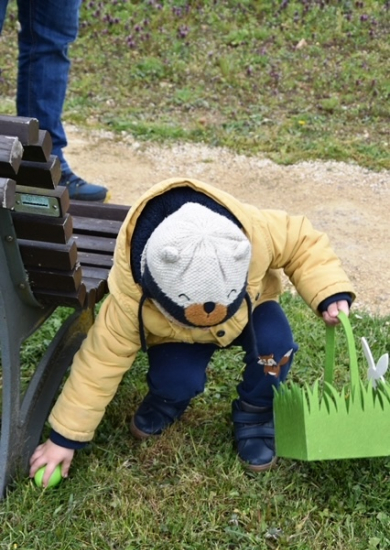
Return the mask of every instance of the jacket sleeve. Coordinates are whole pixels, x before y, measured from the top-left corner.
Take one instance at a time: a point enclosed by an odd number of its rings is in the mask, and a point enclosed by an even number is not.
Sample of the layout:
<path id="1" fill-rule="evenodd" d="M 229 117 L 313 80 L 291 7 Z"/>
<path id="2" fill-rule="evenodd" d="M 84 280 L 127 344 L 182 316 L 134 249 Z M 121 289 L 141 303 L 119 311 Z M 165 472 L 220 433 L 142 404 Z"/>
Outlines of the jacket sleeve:
<path id="1" fill-rule="evenodd" d="M 113 296 L 109 295 L 102 305 L 95 322 L 91 328 L 79 351 L 75 355 L 69 376 L 59 397 L 49 417 L 49 421 L 53 429 L 62 436 L 70 440 L 84 442 L 92 439 L 96 428 L 102 419 L 107 406 L 114 396 L 125 372 L 130 368 L 140 347 L 138 325 L 128 312 L 124 311 Z"/>
<path id="2" fill-rule="evenodd" d="M 277 269 L 282 268 L 306 303 L 318 314 L 318 307 L 321 302 L 331 296 L 340 293 L 350 293 L 352 301 L 356 296 L 350 280 L 341 265 L 341 261 L 331 247 L 328 236 L 324 233 L 314 229 L 310 221 L 304 216 L 290 216 L 282 211 L 264 211 L 266 226 L 271 258 L 271 268 Z"/>

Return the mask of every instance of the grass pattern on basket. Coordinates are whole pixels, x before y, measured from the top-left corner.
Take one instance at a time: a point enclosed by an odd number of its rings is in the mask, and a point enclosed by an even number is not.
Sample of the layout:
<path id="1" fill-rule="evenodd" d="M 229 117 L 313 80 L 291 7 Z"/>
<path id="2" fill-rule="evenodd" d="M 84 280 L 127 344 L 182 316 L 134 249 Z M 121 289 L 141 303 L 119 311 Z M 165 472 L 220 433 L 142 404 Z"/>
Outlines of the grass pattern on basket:
<path id="1" fill-rule="evenodd" d="M 346 332 L 350 362 L 350 370 L 351 381 L 349 386 L 344 386 L 339 392 L 333 385 L 334 347 L 334 328 L 327 327 L 325 379 L 322 392 L 318 379 L 311 388 L 306 384 L 303 388 L 295 383 L 284 384 L 275 393 L 274 406 L 277 455 L 302 460 L 323 460 L 387 456 L 390 452 L 390 393 L 384 381 L 377 382 L 375 387 L 372 379 L 363 383 L 359 378 L 354 340 L 348 318 L 340 313 L 340 319 Z"/>

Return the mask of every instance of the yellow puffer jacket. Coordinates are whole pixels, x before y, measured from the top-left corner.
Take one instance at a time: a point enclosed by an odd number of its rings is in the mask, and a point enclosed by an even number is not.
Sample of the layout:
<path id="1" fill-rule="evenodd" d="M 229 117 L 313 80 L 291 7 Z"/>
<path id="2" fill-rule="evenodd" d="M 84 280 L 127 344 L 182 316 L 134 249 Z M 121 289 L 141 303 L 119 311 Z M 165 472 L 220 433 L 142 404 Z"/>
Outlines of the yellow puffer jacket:
<path id="1" fill-rule="evenodd" d="M 108 404 L 113 397 L 124 374 L 131 366 L 140 347 L 138 311 L 143 289 L 134 281 L 130 267 L 130 253 L 129 244 L 137 221 L 144 207 L 150 199 L 178 186 L 188 186 L 207 195 L 227 208 L 240 222 L 252 245 L 252 257 L 249 271 L 247 291 L 254 307 L 264 301 L 277 299 L 282 290 L 280 274 L 277 270 L 283 269 L 307 304 L 318 314 L 317 308 L 321 301 L 337 293 L 348 292 L 354 297 L 353 288 L 330 245 L 326 235 L 315 230 L 304 216 L 290 216 L 283 211 L 263 210 L 241 202 L 229 194 L 197 180 L 170 179 L 155 185 L 132 206 L 118 236 L 113 265 L 109 278 L 110 293 L 104 302 L 95 323 L 74 359 L 70 375 L 59 398 L 50 415 L 49 420 L 54 430 L 66 438 L 82 442 L 91 440 Z M 222 347 L 229 345 L 242 331 L 248 321 L 247 307 L 244 302 L 235 315 L 226 322 L 207 331 L 195 328 L 185 328 L 175 324 L 165 317 L 150 299 L 145 301 L 142 310 L 145 335 L 148 346 L 166 342 L 208 343 L 213 342 Z"/>

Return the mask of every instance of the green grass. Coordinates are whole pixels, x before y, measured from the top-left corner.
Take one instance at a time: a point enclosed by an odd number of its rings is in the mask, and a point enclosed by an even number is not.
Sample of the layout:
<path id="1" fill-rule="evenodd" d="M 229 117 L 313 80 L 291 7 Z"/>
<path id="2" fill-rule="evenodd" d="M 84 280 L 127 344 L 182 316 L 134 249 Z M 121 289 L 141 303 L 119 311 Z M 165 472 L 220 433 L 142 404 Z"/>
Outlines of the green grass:
<path id="1" fill-rule="evenodd" d="M 76 454 L 69 479 L 53 490 L 41 491 L 29 480 L 20 475 L 5 501 L 0 504 L 0 549 L 39 549 L 78 550 L 84 548 L 100 550 L 180 550 L 184 549 L 247 550 L 288 549 L 311 550 L 387 550 L 390 543 L 390 460 L 386 458 L 315 462 L 302 462 L 282 458 L 274 471 L 259 475 L 247 473 L 235 455 L 232 439 L 230 409 L 242 371 L 242 350 L 236 348 L 216 353 L 209 368 L 207 390 L 195 399 L 183 418 L 160 438 L 139 443 L 129 435 L 130 417 L 146 391 L 147 360 L 141 352 L 135 365 L 125 377 L 99 428 L 94 441 L 84 450 Z M 323 376 L 325 327 L 298 298 L 285 294 L 282 301 L 300 347 L 290 379 L 296 384 L 312 383 Z M 376 358 L 390 349 L 388 333 L 390 317 L 375 318 L 356 312 L 350 317 L 356 338 L 365 335 Z M 24 347 L 23 360 L 28 372 L 41 354 L 67 310 L 59 310 L 58 315 L 43 328 L 43 334 L 30 338 Z M 338 370 L 336 380 L 341 386 L 348 381 L 348 358 L 342 336 L 337 339 Z M 366 376 L 361 348 L 357 345 L 361 376 Z"/>
<path id="2" fill-rule="evenodd" d="M 84 1 L 82 6 L 80 36 L 69 52 L 73 62 L 69 90 L 64 115 L 65 120 L 83 126 L 109 128 L 118 133 L 127 131 L 139 139 L 165 141 L 185 140 L 225 146 L 246 154 L 265 154 L 278 163 L 290 163 L 310 159 L 329 159 L 353 162 L 377 170 L 390 168 L 389 146 L 390 54 L 390 10 L 388 1 L 319 0 L 199 1 L 168 0 L 163 2 L 114 0 L 104 2 Z M 15 1 L 11 1 L 2 43 L 0 111 L 13 112 L 16 68 L 16 42 Z"/>
<path id="3" fill-rule="evenodd" d="M 64 119 L 84 127 L 129 132 L 140 139 L 170 143 L 180 140 L 226 146 L 247 154 L 264 154 L 280 164 L 309 159 L 332 159 L 353 162 L 374 169 L 389 168 L 389 3 L 381 1 L 292 0 L 288 2 L 265 1 L 121 1 L 83 2 L 80 35 L 70 52 L 73 63 Z M 388 458 L 316 462 L 309 463 L 283 459 L 274 471 L 260 475 L 248 474 L 237 459 L 232 444 L 230 409 L 242 371 L 242 351 L 235 349 L 216 353 L 209 368 L 206 392 L 194 400 L 184 418 L 160 438 L 138 443 L 129 434 L 129 419 L 146 391 L 147 358 L 142 353 L 124 380 L 90 446 L 75 456 L 70 478 L 52 491 L 42 491 L 21 475 L 6 499 L 0 503 L 0 550 L 78 550 L 84 548 L 100 550 L 266 550 L 270 549 L 321 550 L 388 550 L 390 543 L 390 462 Z M 300 346 L 290 378 L 294 384 L 311 384 L 323 376 L 325 336 L 325 326 L 297 299 L 287 294 L 282 301 Z M 17 47 L 15 0 L 11 1 L 1 43 L 0 112 L 14 113 Z M 376 358 L 389 350 L 390 317 L 376 318 L 354 312 L 352 322 L 356 336 L 366 336 Z M 23 352 L 25 383 L 65 312 L 61 311 L 25 344 Z M 341 339 L 337 349 L 339 364 L 335 381 L 341 387 L 348 382 L 348 358 Z M 307 45 L 296 47 L 303 38 Z M 359 348 L 359 364 L 364 365 Z"/>

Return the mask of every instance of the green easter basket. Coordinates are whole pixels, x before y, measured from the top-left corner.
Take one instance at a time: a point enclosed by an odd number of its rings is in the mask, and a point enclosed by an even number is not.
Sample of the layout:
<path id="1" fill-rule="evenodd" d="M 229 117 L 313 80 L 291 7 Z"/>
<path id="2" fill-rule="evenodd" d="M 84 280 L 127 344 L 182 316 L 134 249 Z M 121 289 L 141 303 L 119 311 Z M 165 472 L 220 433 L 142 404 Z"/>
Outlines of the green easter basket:
<path id="1" fill-rule="evenodd" d="M 335 359 L 335 327 L 326 327 L 326 352 L 325 371 L 323 389 L 318 379 L 311 388 L 307 384 L 303 387 L 293 383 L 282 384 L 275 392 L 274 405 L 276 456 L 309 461 L 319 460 L 364 458 L 390 455 L 390 393 L 385 384 L 380 384 L 375 390 L 371 382 L 364 383 L 360 381 L 354 339 L 348 317 L 340 312 L 339 317 L 346 334 L 350 365 L 350 384 L 339 391 L 333 386 L 333 375 Z"/>

